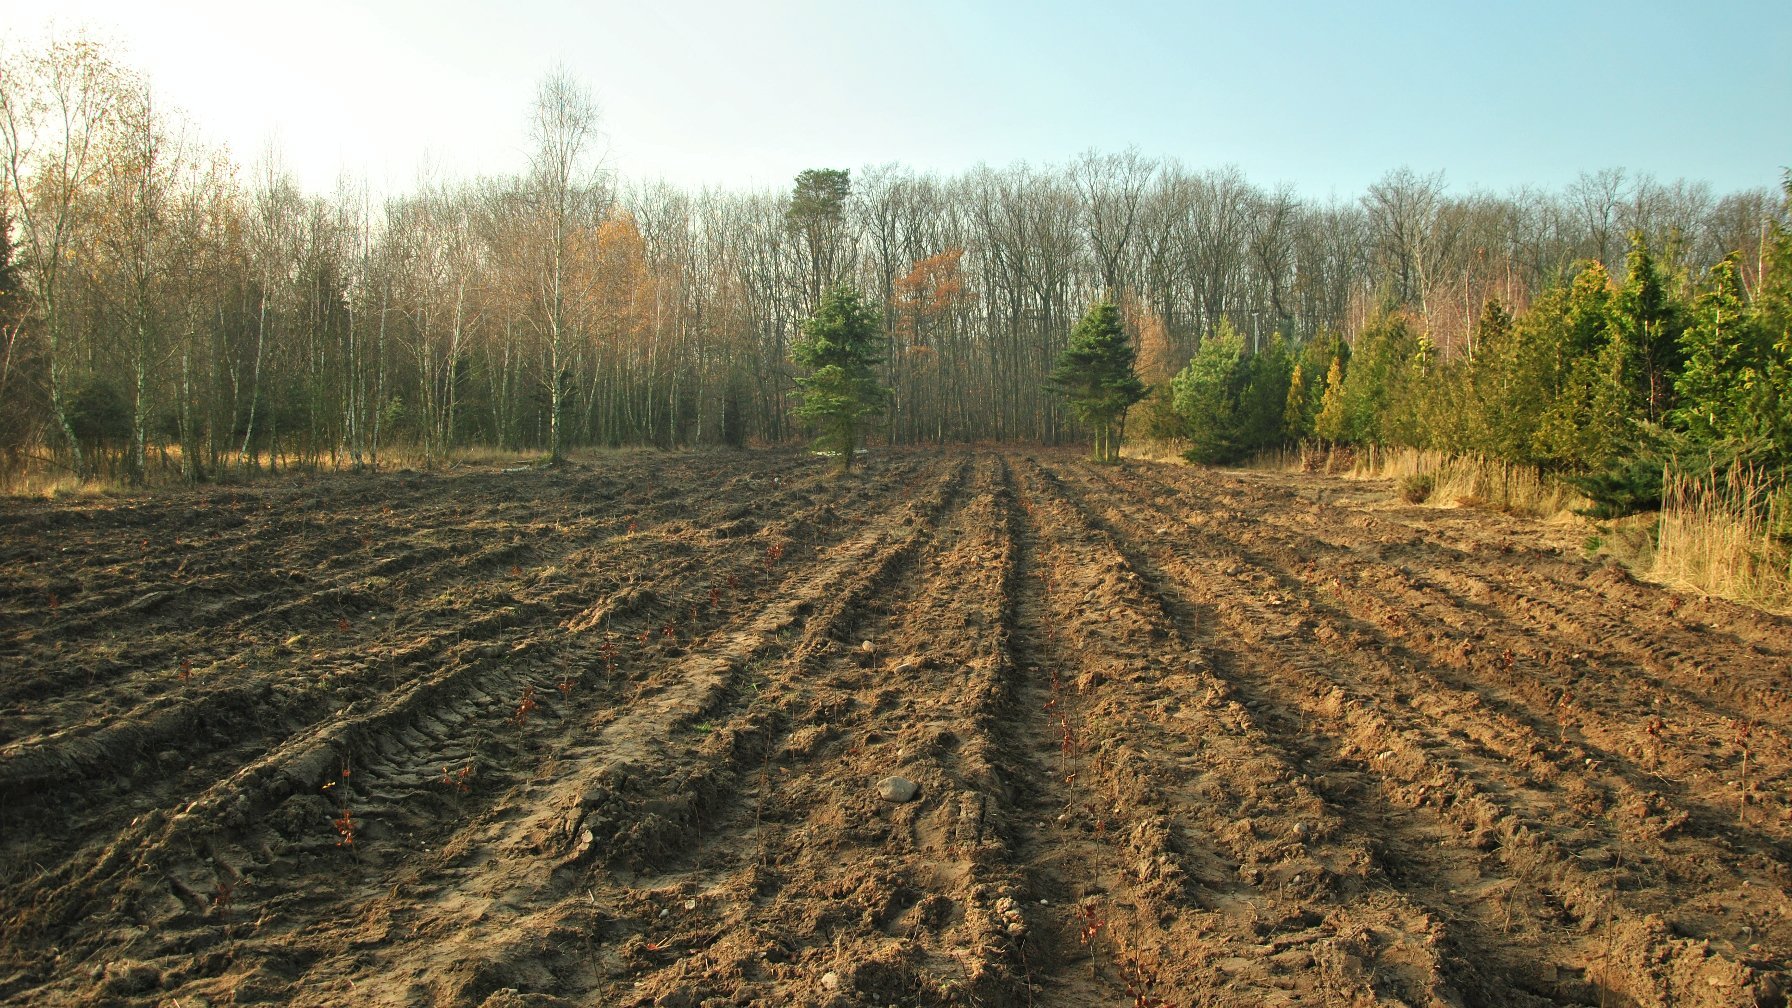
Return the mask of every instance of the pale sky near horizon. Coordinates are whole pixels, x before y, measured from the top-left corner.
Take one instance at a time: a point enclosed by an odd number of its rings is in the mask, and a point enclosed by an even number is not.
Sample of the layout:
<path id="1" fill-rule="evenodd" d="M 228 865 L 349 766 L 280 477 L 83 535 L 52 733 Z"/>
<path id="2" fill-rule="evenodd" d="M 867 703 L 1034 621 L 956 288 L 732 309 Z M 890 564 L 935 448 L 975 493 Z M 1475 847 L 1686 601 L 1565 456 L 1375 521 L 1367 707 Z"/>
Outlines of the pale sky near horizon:
<path id="1" fill-rule="evenodd" d="M 480 4 L 471 0 L 315 0 L 301 5 L 203 0 L 59 0 L 0 0 L 0 39 L 9 52 L 80 31 L 114 44 L 124 61 L 148 74 L 160 104 L 182 108 L 203 138 L 228 145 L 240 164 L 255 162 L 272 141 L 305 188 L 328 193 L 341 173 L 366 178 L 376 191 L 405 191 L 427 170 L 448 178 L 519 171 L 527 157 L 526 116 L 536 82 L 558 63 L 587 85 L 599 102 L 610 165 L 629 179 L 736 188 L 785 187 L 800 169 L 897 163 L 953 174 L 981 164 L 1060 163 L 1088 148 L 1176 158 L 1192 169 L 1236 164 L 1258 185 L 1289 183 L 1305 196 L 1352 198 L 1392 167 L 1444 172 L 1452 191 L 1561 188 L 1581 172 L 1606 168 L 1709 183 L 1717 193 L 1776 184 L 1792 157 L 1792 4 L 1462 2 L 1330 3 L 946 2 L 863 3 L 784 0 Z"/>

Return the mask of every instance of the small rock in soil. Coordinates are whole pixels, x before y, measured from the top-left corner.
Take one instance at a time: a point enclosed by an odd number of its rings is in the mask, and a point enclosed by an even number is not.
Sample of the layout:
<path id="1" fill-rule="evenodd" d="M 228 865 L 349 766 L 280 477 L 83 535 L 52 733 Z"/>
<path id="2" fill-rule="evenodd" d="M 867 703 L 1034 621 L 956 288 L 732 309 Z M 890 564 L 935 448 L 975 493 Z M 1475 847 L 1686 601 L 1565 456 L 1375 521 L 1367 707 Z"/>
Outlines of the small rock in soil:
<path id="1" fill-rule="evenodd" d="M 903 803 L 913 800 L 920 790 L 916 783 L 906 778 L 898 776 L 890 776 L 879 781 L 877 787 L 882 800 L 898 803 Z"/>

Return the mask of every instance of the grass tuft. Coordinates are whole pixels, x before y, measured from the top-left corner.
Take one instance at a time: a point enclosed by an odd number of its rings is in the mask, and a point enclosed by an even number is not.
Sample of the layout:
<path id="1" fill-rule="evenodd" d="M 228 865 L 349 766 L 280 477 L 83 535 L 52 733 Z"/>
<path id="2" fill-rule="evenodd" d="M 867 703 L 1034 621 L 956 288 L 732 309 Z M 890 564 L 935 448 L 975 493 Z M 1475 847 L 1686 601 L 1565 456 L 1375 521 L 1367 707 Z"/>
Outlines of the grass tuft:
<path id="1" fill-rule="evenodd" d="M 1792 549 L 1787 532 L 1792 529 L 1792 492 L 1754 465 L 1735 463 L 1723 468 L 1665 475 L 1655 554 L 1649 573 L 1652 578 L 1709 594 L 1781 611 L 1792 611 Z"/>
<path id="2" fill-rule="evenodd" d="M 1425 498 L 1432 507 L 1479 507 L 1548 520 L 1576 520 L 1576 509 L 1588 507 L 1592 503 L 1572 488 L 1535 467 L 1479 456 L 1460 456 L 1434 450 L 1368 447 L 1360 449 L 1347 478 L 1393 480 L 1400 484 L 1403 493 L 1415 492 L 1427 478 L 1432 482 Z"/>

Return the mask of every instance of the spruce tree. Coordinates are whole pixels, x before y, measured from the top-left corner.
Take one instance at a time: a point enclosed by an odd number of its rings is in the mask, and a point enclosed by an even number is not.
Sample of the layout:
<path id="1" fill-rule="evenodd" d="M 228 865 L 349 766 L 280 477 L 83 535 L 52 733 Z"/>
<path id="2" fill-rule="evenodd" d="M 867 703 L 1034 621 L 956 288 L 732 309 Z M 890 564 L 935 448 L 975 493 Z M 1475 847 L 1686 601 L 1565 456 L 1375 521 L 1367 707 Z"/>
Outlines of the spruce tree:
<path id="1" fill-rule="evenodd" d="M 1284 418 L 1294 366 L 1294 359 L 1283 336 L 1276 334 L 1247 360 L 1245 383 L 1239 399 L 1240 441 L 1247 455 L 1284 443 Z"/>
<path id="2" fill-rule="evenodd" d="M 1781 463 L 1792 466 L 1792 231 L 1776 220 L 1771 227 L 1763 253 L 1763 268 L 1751 316 L 1758 333 L 1761 361 L 1758 379 L 1750 391 L 1750 410 L 1760 423 L 1759 436 L 1769 442 Z M 1788 209 L 1792 211 L 1792 171 L 1784 183 Z M 1792 499 L 1788 499 L 1788 511 L 1792 513 Z"/>
<path id="3" fill-rule="evenodd" d="M 1303 362 L 1296 362 L 1291 374 L 1282 417 L 1282 438 L 1288 442 L 1299 442 L 1307 436 L 1309 425 L 1306 409 L 1308 398 Z"/>
<path id="4" fill-rule="evenodd" d="M 1343 353 L 1333 355 L 1327 374 L 1320 409 L 1315 420 L 1315 433 L 1330 446 L 1349 440 L 1349 429 L 1344 398 L 1345 375 Z"/>
<path id="5" fill-rule="evenodd" d="M 1413 323 L 1402 313 L 1391 313 L 1374 316 L 1364 326 L 1342 388 L 1347 440 L 1376 444 L 1413 444 L 1417 426 L 1418 395 L 1426 352 Z"/>
<path id="6" fill-rule="evenodd" d="M 1690 314 L 1690 322 L 1679 337 L 1686 364 L 1674 383 L 1678 402 L 1669 419 L 1677 428 L 1702 441 L 1759 436 L 1758 425 L 1765 419 L 1757 414 L 1754 391 L 1764 371 L 1771 348 L 1747 308 L 1734 253 L 1712 267 L 1707 288 L 1697 297 Z"/>
<path id="7" fill-rule="evenodd" d="M 1240 396 L 1249 374 L 1243 338 L 1226 320 L 1222 320 L 1216 332 L 1204 339 L 1187 365 L 1172 380 L 1173 399 L 1192 445 L 1185 457 L 1200 464 L 1222 464 L 1237 461 L 1245 451 L 1239 414 Z"/>
<path id="8" fill-rule="evenodd" d="M 1048 389 L 1065 396 L 1078 419 L 1094 427 L 1093 457 L 1098 461 L 1115 461 L 1119 456 L 1121 431 L 1127 411 L 1145 395 L 1146 388 L 1135 372 L 1136 350 L 1123 331 L 1119 309 L 1109 300 L 1093 305 L 1071 333 L 1069 342 L 1048 378 Z"/>
<path id="9" fill-rule="evenodd" d="M 1647 420 L 1659 423 L 1674 405 L 1674 377 L 1685 363 L 1679 337 L 1685 324 L 1683 305 L 1670 288 L 1658 262 L 1640 233 L 1631 234 L 1632 247 L 1627 256 L 1627 281 L 1611 300 L 1609 311 L 1614 336 L 1623 340 L 1630 359 L 1627 370 Z"/>
<path id="10" fill-rule="evenodd" d="M 802 326 L 802 337 L 791 347 L 793 360 L 808 373 L 797 379 L 799 403 L 794 415 L 817 425 L 822 432 L 817 444 L 840 455 L 843 471 L 850 471 L 856 448 L 867 419 L 881 409 L 888 392 L 877 380 L 873 368 L 880 360 L 875 350 L 880 336 L 880 316 L 851 285 L 842 284 L 825 291 L 815 316 Z"/>

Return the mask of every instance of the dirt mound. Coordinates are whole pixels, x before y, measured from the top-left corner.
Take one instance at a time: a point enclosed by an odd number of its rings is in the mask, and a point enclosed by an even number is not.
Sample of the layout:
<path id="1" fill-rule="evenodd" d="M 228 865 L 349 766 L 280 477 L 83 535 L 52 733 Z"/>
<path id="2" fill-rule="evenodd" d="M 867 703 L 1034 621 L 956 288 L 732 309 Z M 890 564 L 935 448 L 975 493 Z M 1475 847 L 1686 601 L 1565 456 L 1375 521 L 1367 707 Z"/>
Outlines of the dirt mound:
<path id="1" fill-rule="evenodd" d="M 1641 584 L 1509 516 L 1407 508 L 1319 475 L 1228 474 L 1139 463 L 1093 468 L 1064 454 L 891 453 L 846 479 L 799 452 L 672 456 L 545 471 L 365 476 L 62 506 L 7 502 L 0 588 L 0 999 L 20 1004 L 731 1005 L 1785 1005 L 1792 943 L 1791 622 Z"/>

